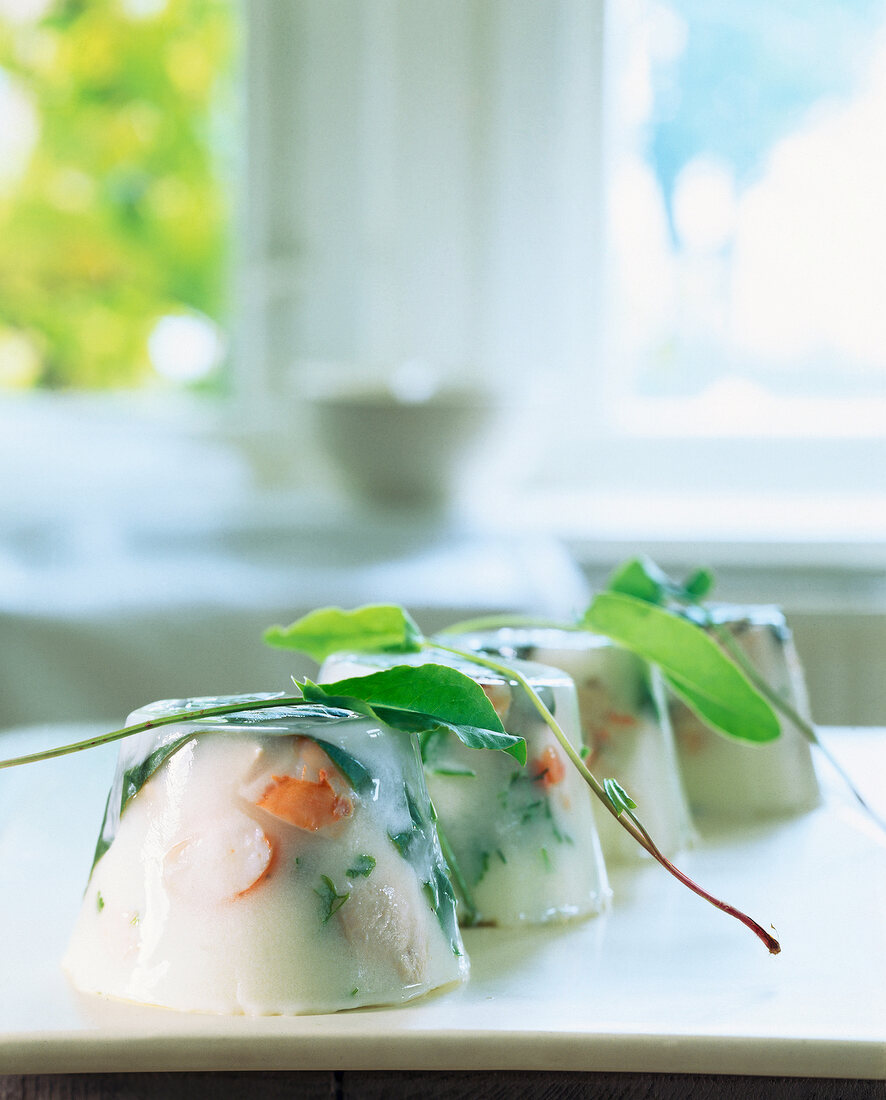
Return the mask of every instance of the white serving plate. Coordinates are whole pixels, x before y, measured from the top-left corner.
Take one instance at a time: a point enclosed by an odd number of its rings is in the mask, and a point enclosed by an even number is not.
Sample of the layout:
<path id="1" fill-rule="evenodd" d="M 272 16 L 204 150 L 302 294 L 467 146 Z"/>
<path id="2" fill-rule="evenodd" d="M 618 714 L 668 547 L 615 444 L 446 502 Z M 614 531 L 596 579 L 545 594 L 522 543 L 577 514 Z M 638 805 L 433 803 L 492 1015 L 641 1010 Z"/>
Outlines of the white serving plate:
<path id="1" fill-rule="evenodd" d="M 81 996 L 72 990 L 58 967 L 87 875 L 117 749 L 110 747 L 0 773 L 0 1073 L 226 1070 L 407 1069 L 535 1069 L 886 1078 L 886 839 L 864 821 L 837 785 L 830 783 L 825 807 L 801 818 L 740 831 L 721 831 L 678 862 L 708 889 L 776 928 L 783 954 L 772 958 L 750 932 L 688 892 L 656 866 L 612 875 L 615 899 L 609 915 L 576 925 L 522 932 L 470 930 L 465 939 L 474 966 L 470 983 L 400 1008 L 352 1011 L 329 1016 L 245 1018 L 185 1014 Z M 832 731 L 829 741 L 875 794 L 886 775 L 886 731 Z M 97 732 L 91 727 L 53 726 L 0 733 L 0 755 L 7 756 Z"/>

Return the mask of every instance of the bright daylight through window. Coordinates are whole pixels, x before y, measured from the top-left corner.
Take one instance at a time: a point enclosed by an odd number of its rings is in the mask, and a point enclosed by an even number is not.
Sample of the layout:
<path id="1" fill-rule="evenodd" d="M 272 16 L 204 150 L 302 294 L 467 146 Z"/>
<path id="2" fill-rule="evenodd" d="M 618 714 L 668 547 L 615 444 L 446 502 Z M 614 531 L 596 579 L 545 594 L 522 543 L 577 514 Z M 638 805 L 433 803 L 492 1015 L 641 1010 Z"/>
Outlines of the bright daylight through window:
<path id="1" fill-rule="evenodd" d="M 229 0 L 0 0 L 0 391 L 38 388 L 61 390 L 180 384 L 218 385 L 226 349 L 228 262 L 231 189 L 227 170 L 234 123 L 232 87 L 233 7 Z"/>
<path id="2" fill-rule="evenodd" d="M 710 4 L 707 0 L 625 0 L 611 5 L 609 171 L 608 215 L 618 307 L 611 343 L 619 352 L 614 410 L 621 429 L 639 434 L 729 434 L 734 431 L 787 435 L 881 435 L 886 421 L 886 265 L 886 6 L 879 0 L 830 0 L 812 5 L 786 0 Z"/>

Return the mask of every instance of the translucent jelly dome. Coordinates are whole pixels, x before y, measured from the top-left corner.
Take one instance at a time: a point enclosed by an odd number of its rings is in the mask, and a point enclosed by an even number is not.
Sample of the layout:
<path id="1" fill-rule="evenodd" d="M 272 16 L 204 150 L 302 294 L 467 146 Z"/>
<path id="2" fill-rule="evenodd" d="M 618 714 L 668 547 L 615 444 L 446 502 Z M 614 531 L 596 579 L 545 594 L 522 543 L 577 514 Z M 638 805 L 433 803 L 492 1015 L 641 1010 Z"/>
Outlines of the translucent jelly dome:
<path id="1" fill-rule="evenodd" d="M 595 914 L 607 905 L 610 894 L 587 788 L 518 682 L 443 652 L 427 651 L 420 654 L 341 654 L 328 658 L 320 672 L 321 683 L 338 680 L 398 664 L 438 663 L 453 666 L 473 677 L 484 689 L 508 732 L 526 738 L 528 762 L 524 768 L 503 752 L 467 748 L 450 732 L 425 737 L 423 753 L 427 785 L 436 811 L 444 850 L 463 900 L 458 913 L 464 922 L 509 925 L 565 920 Z M 556 716 L 574 747 L 581 746 L 574 686 L 568 676 L 540 665 L 517 664 Z"/>
<path id="2" fill-rule="evenodd" d="M 505 628 L 460 636 L 451 643 L 461 648 L 499 654 L 507 658 L 523 657 L 552 666 L 568 674 L 575 683 L 587 766 L 600 779 L 614 777 L 637 803 L 637 814 L 664 855 L 673 856 L 692 842 L 694 834 L 687 802 L 680 777 L 661 677 L 640 659 L 603 637 L 588 632 L 549 628 Z M 606 863 L 630 863 L 649 859 L 648 853 L 601 807 L 594 808 Z"/>
<path id="3" fill-rule="evenodd" d="M 95 864 L 64 964 L 79 990 L 178 1009 L 221 1013 L 288 1014 L 327 1012 L 364 1005 L 399 1003 L 466 977 L 468 965 L 455 919 L 455 902 L 437 841 L 415 738 L 362 717 L 324 707 L 289 707 L 253 711 L 165 726 L 124 742 Z M 160 702 L 130 716 L 132 723 L 226 700 Z M 176 746 L 141 787 L 143 769 Z M 130 795 L 121 815 L 114 810 Z"/>
<path id="4" fill-rule="evenodd" d="M 670 706 L 680 765 L 690 803 L 702 822 L 703 818 L 747 820 L 800 813 L 814 808 L 822 801 L 809 743 L 795 725 L 782 719 L 780 739 L 759 746 L 725 738 L 708 729 L 682 702 L 674 700 Z M 772 606 L 739 607 L 723 605 L 713 609 L 717 620 L 728 628 L 734 639 L 771 688 L 808 720 L 809 712 L 805 680 L 790 630 L 780 609 Z"/>

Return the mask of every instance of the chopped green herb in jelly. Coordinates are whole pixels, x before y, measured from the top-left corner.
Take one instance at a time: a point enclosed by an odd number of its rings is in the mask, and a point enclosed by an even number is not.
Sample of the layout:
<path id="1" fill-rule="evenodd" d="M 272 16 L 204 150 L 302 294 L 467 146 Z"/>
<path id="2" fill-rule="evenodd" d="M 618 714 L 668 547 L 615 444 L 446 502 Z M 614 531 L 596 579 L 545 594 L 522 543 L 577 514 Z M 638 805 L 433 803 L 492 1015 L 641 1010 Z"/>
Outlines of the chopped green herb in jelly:
<path id="1" fill-rule="evenodd" d="M 362 854 L 355 859 L 353 866 L 346 871 L 347 878 L 368 877 L 376 866 L 376 860 L 372 855 Z"/>
<path id="2" fill-rule="evenodd" d="M 350 892 L 343 894 L 338 893 L 334 884 L 330 878 L 324 875 L 321 879 L 321 886 L 314 891 L 321 900 L 321 924 L 325 925 L 338 910 L 343 906 L 350 896 Z"/>
<path id="3" fill-rule="evenodd" d="M 526 824 L 536 816 L 542 809 L 545 804 L 545 800 L 535 800 L 524 807 L 521 819 L 521 824 Z"/>

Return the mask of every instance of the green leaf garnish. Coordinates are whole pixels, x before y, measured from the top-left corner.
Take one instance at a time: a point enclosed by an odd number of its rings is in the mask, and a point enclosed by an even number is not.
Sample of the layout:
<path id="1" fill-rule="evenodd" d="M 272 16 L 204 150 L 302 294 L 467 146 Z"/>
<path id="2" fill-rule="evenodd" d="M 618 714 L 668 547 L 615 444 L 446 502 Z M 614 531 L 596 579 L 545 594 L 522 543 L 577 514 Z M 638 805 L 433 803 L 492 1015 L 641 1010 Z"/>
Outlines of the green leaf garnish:
<path id="1" fill-rule="evenodd" d="M 607 591 L 596 596 L 584 616 L 582 626 L 605 635 L 661 668 L 669 684 L 703 720 L 727 735 L 753 742 L 767 742 L 780 737 L 780 726 L 772 707 L 752 686 L 746 677 L 711 638 L 686 619 L 635 597 Z"/>
<path id="2" fill-rule="evenodd" d="M 709 594 L 713 587 L 714 583 L 714 577 L 712 571 L 705 569 L 698 569 L 691 574 L 684 582 L 683 586 L 686 592 L 693 600 L 701 601 Z"/>
<path id="3" fill-rule="evenodd" d="M 321 900 L 321 924 L 325 925 L 331 918 L 346 902 L 350 896 L 350 892 L 339 894 L 333 882 L 329 877 L 324 875 L 321 879 L 321 886 L 314 891 Z"/>
<path id="4" fill-rule="evenodd" d="M 355 859 L 353 866 L 347 869 L 346 876 L 350 878 L 364 877 L 368 877 L 374 869 L 376 865 L 376 860 L 372 855 L 362 854 Z"/>
<path id="5" fill-rule="evenodd" d="M 631 596 L 659 606 L 697 604 L 709 594 L 714 584 L 714 577 L 711 571 L 703 568 L 695 569 L 681 584 L 673 580 L 648 555 L 631 559 L 621 565 L 613 572 L 608 583 L 608 590 Z"/>
<path id="6" fill-rule="evenodd" d="M 471 726 L 444 722 L 431 715 L 424 715 L 417 712 L 400 712 L 382 707 L 376 707 L 376 713 L 388 724 L 406 731 L 417 733 L 421 736 L 427 734 L 453 735 L 469 748 L 478 749 L 500 750 L 511 756 L 522 766 L 526 764 L 527 752 L 525 740 L 522 736 Z"/>
<path id="7" fill-rule="evenodd" d="M 308 614 L 286 627 L 277 625 L 269 628 L 264 635 L 265 642 L 273 646 L 291 649 L 305 654 L 320 663 L 333 653 L 351 650 L 362 652 L 370 651 L 416 652 L 421 648 L 422 634 L 412 618 L 402 607 L 391 605 L 367 605 L 350 611 L 335 607 L 322 608 Z"/>
<path id="8" fill-rule="evenodd" d="M 661 604 L 668 587 L 668 578 L 652 560 L 644 557 L 631 559 L 619 566 L 610 577 L 608 587 L 610 591 L 616 592 L 655 604 Z"/>
<path id="9" fill-rule="evenodd" d="M 446 728 L 453 732 L 463 744 L 470 748 L 500 749 L 514 758 L 521 766 L 525 765 L 527 757 L 527 749 L 525 739 L 521 737 L 507 733 L 498 733 L 474 726 L 446 724 Z"/>
<path id="10" fill-rule="evenodd" d="M 605 791 L 616 811 L 617 817 L 626 810 L 632 810 L 637 808 L 637 804 L 634 801 L 617 780 L 613 778 L 604 778 L 603 785 Z"/>
<path id="11" fill-rule="evenodd" d="M 471 726 L 504 733 L 501 721 L 480 685 L 470 677 L 450 666 L 427 663 L 419 665 L 397 665 L 363 676 L 358 676 L 319 686 L 324 695 L 362 699 L 374 708 L 381 707 L 432 716 L 445 723 Z"/>
<path id="12" fill-rule="evenodd" d="M 608 583 L 608 590 L 631 596 L 659 606 L 680 605 L 690 605 L 689 611 L 709 594 L 714 584 L 714 576 L 710 570 L 702 568 L 694 570 L 681 584 L 672 579 L 648 555 L 627 560 L 614 571 Z"/>
<path id="13" fill-rule="evenodd" d="M 500 719 L 479 684 L 469 676 L 449 666 L 429 663 L 420 665 L 399 665 L 363 676 L 352 677 L 332 683 L 318 685 L 309 680 L 300 686 L 307 700 L 346 707 L 358 704 L 369 708 L 380 721 L 408 732 L 426 734 L 442 728 L 454 734 L 468 747 L 502 750 L 524 765 L 526 758 L 525 739 L 505 732 Z"/>

